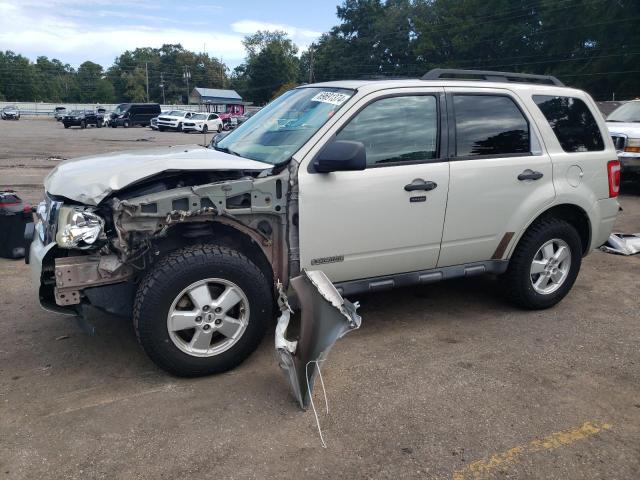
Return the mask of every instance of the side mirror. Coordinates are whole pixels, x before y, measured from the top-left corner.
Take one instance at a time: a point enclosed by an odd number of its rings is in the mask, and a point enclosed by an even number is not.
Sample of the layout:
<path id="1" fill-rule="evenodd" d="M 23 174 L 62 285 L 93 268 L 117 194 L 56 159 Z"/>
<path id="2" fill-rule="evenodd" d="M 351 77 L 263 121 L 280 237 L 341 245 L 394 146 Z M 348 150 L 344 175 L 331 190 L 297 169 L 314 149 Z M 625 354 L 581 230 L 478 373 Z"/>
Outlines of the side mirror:
<path id="1" fill-rule="evenodd" d="M 340 140 L 334 140 L 325 147 L 317 156 L 313 163 L 315 170 L 320 173 L 327 173 L 337 171 L 357 171 L 366 169 L 366 150 L 363 142 Z"/>

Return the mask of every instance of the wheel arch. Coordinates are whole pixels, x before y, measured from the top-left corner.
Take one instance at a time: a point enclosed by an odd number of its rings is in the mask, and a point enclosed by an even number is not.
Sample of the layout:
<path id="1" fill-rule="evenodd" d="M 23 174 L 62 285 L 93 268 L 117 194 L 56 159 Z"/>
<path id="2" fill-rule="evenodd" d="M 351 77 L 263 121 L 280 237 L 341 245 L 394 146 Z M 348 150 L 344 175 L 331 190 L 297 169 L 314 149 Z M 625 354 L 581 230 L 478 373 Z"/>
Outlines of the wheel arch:
<path id="1" fill-rule="evenodd" d="M 169 253 L 185 246 L 198 243 L 207 243 L 224 246 L 237 251 L 244 255 L 258 267 L 273 285 L 274 279 L 274 271 L 269 257 L 258 241 L 259 235 L 252 236 L 250 232 L 244 231 L 230 223 L 217 222 L 199 222 L 179 223 L 170 228 L 167 235 L 155 244 L 163 257 Z"/>
<path id="2" fill-rule="evenodd" d="M 550 207 L 531 219 L 524 229 L 522 229 L 511 246 L 508 256 L 510 258 L 521 239 L 524 235 L 538 220 L 546 218 L 556 218 L 564 220 L 575 228 L 580 236 L 583 256 L 587 254 L 590 247 L 592 235 L 592 227 L 591 222 L 587 213 L 584 209 L 575 204 L 564 203 L 562 204 L 554 205 Z"/>

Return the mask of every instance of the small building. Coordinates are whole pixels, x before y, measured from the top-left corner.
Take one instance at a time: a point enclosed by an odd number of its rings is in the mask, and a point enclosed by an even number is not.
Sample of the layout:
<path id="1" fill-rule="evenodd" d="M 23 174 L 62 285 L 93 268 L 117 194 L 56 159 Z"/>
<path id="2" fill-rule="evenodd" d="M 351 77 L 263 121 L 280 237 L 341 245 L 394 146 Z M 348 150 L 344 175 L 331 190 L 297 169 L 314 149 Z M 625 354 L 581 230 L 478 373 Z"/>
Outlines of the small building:
<path id="1" fill-rule="evenodd" d="M 197 104 L 201 106 L 203 110 L 220 114 L 221 117 L 230 116 L 239 116 L 245 114 L 245 107 L 252 102 L 244 102 L 240 95 L 235 90 L 217 89 L 195 87 L 191 93 L 189 99 L 189 104 Z"/>

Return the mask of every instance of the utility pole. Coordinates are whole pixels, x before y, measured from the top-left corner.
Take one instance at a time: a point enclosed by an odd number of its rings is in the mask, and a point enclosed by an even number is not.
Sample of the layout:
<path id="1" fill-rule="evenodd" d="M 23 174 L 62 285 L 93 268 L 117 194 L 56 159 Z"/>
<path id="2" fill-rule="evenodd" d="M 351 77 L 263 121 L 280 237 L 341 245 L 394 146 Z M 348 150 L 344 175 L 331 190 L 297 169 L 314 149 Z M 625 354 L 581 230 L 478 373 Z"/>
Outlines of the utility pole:
<path id="1" fill-rule="evenodd" d="M 312 43 L 309 48 L 310 52 L 309 71 L 309 83 L 313 83 L 313 72 L 314 64 L 313 66 L 314 59 L 313 54 L 314 56 L 314 46 Z"/>
<path id="2" fill-rule="evenodd" d="M 148 64 L 149 63 L 145 62 L 146 84 L 146 90 L 147 104 L 150 100 L 149 99 L 149 85 L 148 68 Z"/>
<path id="3" fill-rule="evenodd" d="M 184 66 L 184 70 L 183 77 L 185 79 L 187 86 L 187 106 L 189 103 L 189 98 L 190 92 L 189 85 L 189 81 L 191 77 L 189 66 Z"/>
<path id="4" fill-rule="evenodd" d="M 165 87 L 163 76 L 163 72 L 161 72 L 161 81 L 160 85 L 159 85 L 162 90 L 163 105 L 166 105 L 165 94 L 164 86 Z"/>

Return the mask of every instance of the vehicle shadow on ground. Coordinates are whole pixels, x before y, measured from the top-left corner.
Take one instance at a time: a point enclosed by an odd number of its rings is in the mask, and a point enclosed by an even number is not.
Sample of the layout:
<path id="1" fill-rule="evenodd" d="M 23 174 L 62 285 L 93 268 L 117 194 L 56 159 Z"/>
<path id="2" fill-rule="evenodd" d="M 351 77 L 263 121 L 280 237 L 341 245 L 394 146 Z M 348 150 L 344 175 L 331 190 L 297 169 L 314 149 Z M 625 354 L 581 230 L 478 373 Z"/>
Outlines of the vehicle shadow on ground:
<path id="1" fill-rule="evenodd" d="M 348 300 L 361 302 L 359 312 L 363 319 L 361 331 L 374 341 L 376 336 L 384 337 L 389 328 L 401 328 L 409 331 L 429 323 L 444 327 L 454 316 L 459 328 L 461 322 L 476 322 L 519 310 L 506 301 L 501 293 L 498 279 L 489 275 L 472 278 L 449 280 L 427 286 L 418 286 L 352 296 Z M 111 376 L 131 376 L 141 369 L 151 376 L 153 370 L 159 375 L 167 375 L 153 365 L 137 342 L 131 319 L 107 314 L 95 309 L 88 309 L 87 321 L 96 329 L 95 335 L 88 334 L 84 328 L 70 320 L 69 330 L 72 337 L 83 337 L 78 344 L 81 349 L 77 354 L 86 357 L 86 361 L 79 362 L 86 368 L 94 368 Z M 255 355 L 238 368 L 264 361 L 263 356 L 273 359 L 273 340 L 276 322 L 275 317 Z M 482 315 L 475 315 L 481 309 Z M 101 359 L 98 364 L 94 359 Z"/>

